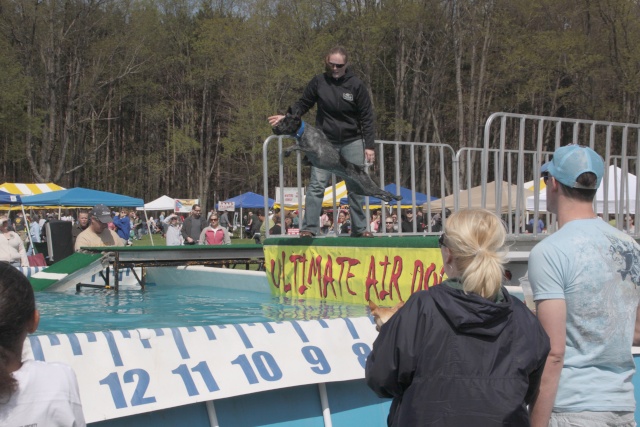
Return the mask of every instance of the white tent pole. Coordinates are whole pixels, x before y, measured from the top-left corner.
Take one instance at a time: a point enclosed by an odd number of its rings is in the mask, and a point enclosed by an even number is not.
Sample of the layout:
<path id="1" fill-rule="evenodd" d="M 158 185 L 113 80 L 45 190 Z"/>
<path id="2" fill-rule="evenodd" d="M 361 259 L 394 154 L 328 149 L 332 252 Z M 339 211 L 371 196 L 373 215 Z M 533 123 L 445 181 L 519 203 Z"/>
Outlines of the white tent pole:
<path id="1" fill-rule="evenodd" d="M 21 205 L 21 209 L 23 214 L 23 217 L 25 221 L 25 224 L 27 224 L 27 233 L 32 249 L 32 250 L 35 255 L 35 248 L 33 244 L 32 238 L 30 232 L 30 225 L 26 220 L 26 213 L 24 207 L 24 205 Z"/>
<path id="2" fill-rule="evenodd" d="M 149 223 L 149 220 L 147 214 L 146 208 L 143 209 L 146 221 L 147 227 L 149 234 L 152 246 L 155 246 Z"/>

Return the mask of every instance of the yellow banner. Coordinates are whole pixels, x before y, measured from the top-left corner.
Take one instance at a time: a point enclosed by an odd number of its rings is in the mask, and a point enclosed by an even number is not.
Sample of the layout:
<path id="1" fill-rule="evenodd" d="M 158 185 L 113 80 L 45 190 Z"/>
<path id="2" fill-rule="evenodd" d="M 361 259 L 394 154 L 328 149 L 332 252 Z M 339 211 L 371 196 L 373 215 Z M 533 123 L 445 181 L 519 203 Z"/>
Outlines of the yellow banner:
<path id="1" fill-rule="evenodd" d="M 264 248 L 267 276 L 273 294 L 292 298 L 307 299 L 317 299 L 355 304 L 366 304 L 370 300 L 381 306 L 391 306 L 407 300 L 413 293 L 441 283 L 444 274 L 442 258 L 440 250 L 435 248 L 406 248 L 360 247 L 266 245 Z"/>

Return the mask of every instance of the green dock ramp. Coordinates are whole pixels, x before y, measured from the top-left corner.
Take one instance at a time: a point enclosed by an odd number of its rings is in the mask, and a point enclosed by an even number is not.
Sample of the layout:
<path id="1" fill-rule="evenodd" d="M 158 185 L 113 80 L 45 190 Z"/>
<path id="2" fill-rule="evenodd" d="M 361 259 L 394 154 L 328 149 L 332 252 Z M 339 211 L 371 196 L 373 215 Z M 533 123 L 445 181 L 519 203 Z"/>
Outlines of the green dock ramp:
<path id="1" fill-rule="evenodd" d="M 108 260 L 106 256 L 100 253 L 96 254 L 75 253 L 35 274 L 29 279 L 32 286 L 35 291 L 50 290 L 63 291 L 73 287 L 87 277 L 102 271 L 108 264 Z"/>

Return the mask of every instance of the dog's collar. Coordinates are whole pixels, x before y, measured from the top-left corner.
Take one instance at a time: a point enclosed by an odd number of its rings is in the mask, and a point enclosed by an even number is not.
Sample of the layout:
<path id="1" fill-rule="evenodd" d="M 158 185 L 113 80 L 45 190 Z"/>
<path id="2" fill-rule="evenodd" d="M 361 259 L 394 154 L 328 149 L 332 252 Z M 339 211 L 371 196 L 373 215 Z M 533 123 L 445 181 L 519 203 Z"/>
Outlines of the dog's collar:
<path id="1" fill-rule="evenodd" d="M 304 133 L 305 129 L 305 122 L 303 121 L 302 120 L 301 125 L 297 132 L 295 136 L 297 138 L 295 139 L 300 139 Z"/>

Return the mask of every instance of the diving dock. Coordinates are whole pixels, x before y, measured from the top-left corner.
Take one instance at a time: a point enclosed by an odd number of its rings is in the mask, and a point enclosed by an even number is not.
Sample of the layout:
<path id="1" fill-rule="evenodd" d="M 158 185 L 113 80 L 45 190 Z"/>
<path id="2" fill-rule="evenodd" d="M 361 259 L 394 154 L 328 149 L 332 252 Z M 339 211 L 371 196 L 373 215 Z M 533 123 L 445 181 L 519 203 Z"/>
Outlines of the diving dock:
<path id="1" fill-rule="evenodd" d="M 130 267 L 141 287 L 145 287 L 146 268 L 151 267 L 180 266 L 200 265 L 205 266 L 215 266 L 244 264 L 248 270 L 250 264 L 257 264 L 262 265 L 264 261 L 264 254 L 262 245 L 256 244 L 240 244 L 215 246 L 203 245 L 179 246 L 95 247 L 82 247 L 83 253 L 76 253 L 46 268 L 29 278 L 35 291 L 44 290 L 63 291 L 74 287 L 78 288 L 82 286 L 119 289 L 119 274 L 114 274 L 112 286 L 108 270 L 112 269 L 116 272 Z M 100 273 L 105 281 L 105 285 L 89 285 L 81 283 L 89 276 Z M 142 271 L 140 277 L 133 267 L 140 267 Z M 106 268 L 107 274 L 101 274 Z"/>

